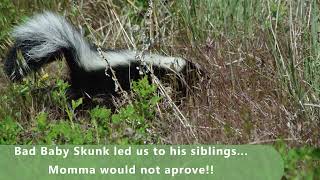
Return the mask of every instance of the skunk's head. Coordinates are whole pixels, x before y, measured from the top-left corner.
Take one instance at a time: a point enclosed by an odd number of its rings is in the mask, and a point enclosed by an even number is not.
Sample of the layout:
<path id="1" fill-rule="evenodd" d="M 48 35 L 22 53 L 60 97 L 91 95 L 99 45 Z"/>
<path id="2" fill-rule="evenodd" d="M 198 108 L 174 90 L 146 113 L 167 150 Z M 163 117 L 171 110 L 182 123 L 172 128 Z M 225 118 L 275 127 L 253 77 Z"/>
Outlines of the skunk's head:
<path id="1" fill-rule="evenodd" d="M 194 90 L 198 89 L 199 83 L 205 77 L 205 73 L 202 67 L 198 64 L 179 57 L 166 57 L 157 55 L 157 59 L 158 65 L 153 67 L 154 71 L 153 71 L 156 76 L 161 80 L 161 82 L 165 84 L 165 86 L 172 90 L 173 95 L 178 95 L 178 97 L 184 97 L 188 94 L 193 94 Z"/>

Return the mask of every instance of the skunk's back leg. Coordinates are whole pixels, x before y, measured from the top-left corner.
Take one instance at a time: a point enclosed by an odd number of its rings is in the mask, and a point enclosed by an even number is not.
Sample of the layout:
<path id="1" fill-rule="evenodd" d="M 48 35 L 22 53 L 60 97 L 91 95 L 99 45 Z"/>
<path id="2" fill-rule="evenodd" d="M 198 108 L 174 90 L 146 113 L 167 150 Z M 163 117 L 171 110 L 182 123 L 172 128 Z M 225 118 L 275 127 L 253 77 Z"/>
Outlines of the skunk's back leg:
<path id="1" fill-rule="evenodd" d="M 9 80 L 21 80 L 25 71 L 21 68 L 18 67 L 17 56 L 17 47 L 14 45 L 9 51 L 5 59 L 4 66 L 4 71 L 6 75 L 11 79 Z"/>

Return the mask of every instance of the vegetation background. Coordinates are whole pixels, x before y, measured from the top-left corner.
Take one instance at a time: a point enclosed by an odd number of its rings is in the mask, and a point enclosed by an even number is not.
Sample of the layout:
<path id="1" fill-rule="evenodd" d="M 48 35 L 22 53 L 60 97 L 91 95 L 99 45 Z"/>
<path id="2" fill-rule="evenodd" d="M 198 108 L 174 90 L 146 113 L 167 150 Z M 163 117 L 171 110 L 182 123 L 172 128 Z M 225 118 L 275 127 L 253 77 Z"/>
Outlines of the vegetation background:
<path id="1" fill-rule="evenodd" d="M 13 43 L 9 33 L 13 27 L 22 22 L 34 13 L 50 10 L 64 15 L 93 42 L 104 48 L 118 49 L 123 48 L 152 51 L 162 54 L 180 56 L 197 63 L 202 66 L 208 77 L 196 83 L 193 91 L 184 99 L 174 98 L 174 93 L 169 91 L 166 84 L 164 90 L 179 104 L 176 109 L 169 97 L 157 93 L 157 85 L 150 85 L 146 79 L 133 83 L 133 91 L 126 95 L 114 99 L 115 110 L 111 110 L 101 104 L 92 108 L 85 107 L 82 99 L 69 101 L 67 94 L 68 83 L 66 83 L 67 69 L 63 61 L 51 64 L 43 70 L 27 78 L 20 84 L 11 84 L 0 68 L 0 144 L 103 144 L 107 143 L 122 144 L 192 144 L 196 143 L 207 144 L 272 144 L 279 150 L 285 161 L 285 172 L 284 179 L 319 179 L 320 175 L 320 116 L 320 24 L 319 1 L 315 0 L 155 0 L 90 0 L 84 1 L 58 0 L 0 0 L 0 56 L 2 63 L 8 50 Z M 96 102 L 103 101 L 97 97 Z"/>

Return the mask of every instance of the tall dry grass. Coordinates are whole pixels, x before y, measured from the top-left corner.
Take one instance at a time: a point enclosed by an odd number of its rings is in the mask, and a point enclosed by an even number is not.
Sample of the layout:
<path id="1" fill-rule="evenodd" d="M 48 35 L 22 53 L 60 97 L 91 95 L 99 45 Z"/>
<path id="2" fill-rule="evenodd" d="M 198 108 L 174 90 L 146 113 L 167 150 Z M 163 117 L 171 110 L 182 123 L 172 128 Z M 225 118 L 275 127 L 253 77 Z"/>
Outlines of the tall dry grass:
<path id="1" fill-rule="evenodd" d="M 48 5 L 39 4 L 32 7 L 28 4 L 21 4 L 17 1 L 18 14 L 30 15 L 29 7 L 38 11 L 45 7 L 64 14 L 86 34 L 88 38 L 100 46 L 114 49 L 125 48 L 143 51 L 151 51 L 163 54 L 180 56 L 200 64 L 208 77 L 194 85 L 195 92 L 191 93 L 188 97 L 182 100 L 177 109 L 167 108 L 171 103 L 166 97 L 163 103 L 159 104 L 157 120 L 153 124 L 152 131 L 160 135 L 160 143 L 178 144 L 201 143 L 220 143 L 233 144 L 274 142 L 279 139 L 283 139 L 293 144 L 305 144 L 320 145 L 319 108 L 320 73 L 319 48 L 319 2 L 314 0 L 289 1 L 283 0 L 274 1 L 270 0 L 187 0 L 170 1 L 157 0 L 153 1 L 131 0 L 123 1 L 101 0 L 89 0 L 87 1 L 65 1 Z M 7 37 L 3 47 L 4 51 L 12 41 Z M 0 86 L 8 86 L 8 82 L 2 78 Z M 37 114 L 38 108 L 32 113 Z M 29 115 L 25 117 L 31 117 L 36 115 Z"/>

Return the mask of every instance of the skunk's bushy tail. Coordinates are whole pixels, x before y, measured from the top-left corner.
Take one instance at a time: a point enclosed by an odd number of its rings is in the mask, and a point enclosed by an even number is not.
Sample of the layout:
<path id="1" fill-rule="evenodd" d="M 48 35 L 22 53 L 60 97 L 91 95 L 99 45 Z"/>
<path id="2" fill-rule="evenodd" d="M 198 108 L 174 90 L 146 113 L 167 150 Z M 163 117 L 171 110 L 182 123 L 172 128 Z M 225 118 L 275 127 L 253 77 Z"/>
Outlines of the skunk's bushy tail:
<path id="1" fill-rule="evenodd" d="M 68 63 L 88 71 L 94 69 L 98 66 L 100 67 L 105 65 L 105 62 L 101 60 L 96 50 L 90 47 L 91 46 L 81 34 L 70 24 L 62 17 L 50 12 L 44 12 L 44 13 L 36 15 L 31 18 L 21 25 L 16 27 L 13 32 L 12 35 L 15 41 L 14 45 L 10 51 L 5 61 L 5 71 L 11 80 L 19 80 L 32 71 L 38 70 L 42 66 L 54 60 L 62 54 L 68 54 L 73 57 L 67 59 Z"/>

